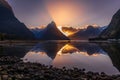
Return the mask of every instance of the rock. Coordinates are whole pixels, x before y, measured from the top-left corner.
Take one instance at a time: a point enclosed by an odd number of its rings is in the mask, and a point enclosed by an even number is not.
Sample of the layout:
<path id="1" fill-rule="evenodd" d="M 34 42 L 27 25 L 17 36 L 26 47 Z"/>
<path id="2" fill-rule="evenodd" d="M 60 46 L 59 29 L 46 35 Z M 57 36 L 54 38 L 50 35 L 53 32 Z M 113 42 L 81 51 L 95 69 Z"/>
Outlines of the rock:
<path id="1" fill-rule="evenodd" d="M 114 79 L 116 80 L 120 80 L 120 77 L 116 78 L 118 79 Z"/>
<path id="2" fill-rule="evenodd" d="M 2 71 L 0 71 L 0 79 L 3 80 L 59 80 L 57 79 L 62 80 L 119 80 L 120 78 L 120 76 L 118 75 L 109 76 L 103 72 L 102 71 L 100 76 L 99 73 L 95 72 L 95 73 L 91 71 L 87 72 L 85 72 L 85 69 L 80 69 L 76 68 L 72 69 L 68 69 L 64 67 L 61 69 L 56 68 L 51 66 L 51 67 L 46 66 L 44 65 L 32 63 L 16 62 L 13 64 L 1 65 Z M 3 57 L 2 56 L 3 60 L 3 61 L 7 59 L 6 58 L 9 58 L 10 60 L 10 57 L 5 57 L 5 58 Z M 12 59 L 14 60 L 15 59 L 16 61 L 16 58 Z M 19 58 L 18 59 L 19 61 Z"/>
<path id="3" fill-rule="evenodd" d="M 3 75 L 2 78 L 4 80 L 8 80 L 8 75 Z"/>

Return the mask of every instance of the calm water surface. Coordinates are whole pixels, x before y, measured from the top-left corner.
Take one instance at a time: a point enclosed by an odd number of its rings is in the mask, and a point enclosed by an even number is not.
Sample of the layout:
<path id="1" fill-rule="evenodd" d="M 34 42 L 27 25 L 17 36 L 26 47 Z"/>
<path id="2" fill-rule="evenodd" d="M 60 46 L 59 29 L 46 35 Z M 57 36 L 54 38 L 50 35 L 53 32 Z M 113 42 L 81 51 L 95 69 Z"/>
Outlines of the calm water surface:
<path id="1" fill-rule="evenodd" d="M 43 43 L 39 43 L 32 45 L 22 45 L 14 46 L 16 45 L 4 46 L 0 46 L 0 55 L 5 55 L 16 56 L 22 58 L 24 62 L 39 63 L 47 65 L 52 65 L 56 67 L 61 68 L 65 66 L 65 67 L 70 68 L 76 67 L 81 69 L 84 68 L 88 71 L 99 72 L 104 72 L 108 74 L 119 74 L 120 68 L 120 46 L 119 44 L 103 43 L 93 43 L 75 42 L 41 42 Z"/>

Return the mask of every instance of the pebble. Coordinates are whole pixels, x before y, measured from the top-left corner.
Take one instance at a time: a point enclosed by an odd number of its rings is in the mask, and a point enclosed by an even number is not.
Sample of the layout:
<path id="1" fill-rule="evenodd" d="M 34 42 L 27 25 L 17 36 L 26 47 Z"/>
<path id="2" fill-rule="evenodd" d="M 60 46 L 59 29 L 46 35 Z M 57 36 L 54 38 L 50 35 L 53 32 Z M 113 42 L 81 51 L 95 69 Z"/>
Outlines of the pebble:
<path id="1" fill-rule="evenodd" d="M 65 67 L 61 68 L 63 69 L 56 68 L 51 65 L 52 66 L 46 66 L 41 64 L 33 63 L 25 63 L 21 61 L 22 60 L 18 58 L 14 56 L 15 57 L 8 56 L 4 56 L 6 57 L 0 57 L 0 61 L 2 64 L 0 66 L 0 80 L 120 80 L 120 75 L 115 75 L 109 76 L 103 72 L 100 73 L 100 74 L 97 72 L 88 71 L 88 72 L 84 69 L 72 68 L 74 69 L 68 69 Z"/>

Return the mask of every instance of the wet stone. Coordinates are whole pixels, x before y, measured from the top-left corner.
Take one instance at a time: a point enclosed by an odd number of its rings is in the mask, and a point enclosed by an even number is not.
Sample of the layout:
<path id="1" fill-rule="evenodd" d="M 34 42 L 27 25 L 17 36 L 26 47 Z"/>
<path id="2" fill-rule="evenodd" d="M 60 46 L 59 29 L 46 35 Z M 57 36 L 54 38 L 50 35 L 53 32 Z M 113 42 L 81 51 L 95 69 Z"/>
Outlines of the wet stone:
<path id="1" fill-rule="evenodd" d="M 20 59 L 16 57 L 12 57 L 8 56 L 6 57 L 2 57 L 0 58 L 0 62 L 5 62 L 5 64 L 4 65 L 0 65 L 0 80 L 120 80 L 120 76 L 119 75 L 115 75 L 109 76 L 103 72 L 99 74 L 100 73 L 96 72 L 88 71 L 88 72 L 84 69 L 72 68 L 74 69 L 68 69 L 65 67 L 64 67 L 61 69 L 56 68 L 52 66 L 47 66 L 40 64 L 32 63 L 28 63 L 30 62 L 26 63 L 22 62 L 21 59 Z"/>

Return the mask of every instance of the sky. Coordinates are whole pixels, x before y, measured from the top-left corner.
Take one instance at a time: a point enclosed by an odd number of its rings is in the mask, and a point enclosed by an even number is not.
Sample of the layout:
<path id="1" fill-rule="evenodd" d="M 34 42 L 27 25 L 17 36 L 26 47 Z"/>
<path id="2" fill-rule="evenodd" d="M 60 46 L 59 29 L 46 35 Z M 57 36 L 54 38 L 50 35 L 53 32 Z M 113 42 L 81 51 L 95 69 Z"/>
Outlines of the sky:
<path id="1" fill-rule="evenodd" d="M 109 24 L 112 18 L 112 17 L 116 12 L 116 11 L 120 9 L 120 0 L 7 0 L 8 2 L 12 7 L 15 15 L 21 22 L 25 23 L 28 27 L 31 26 L 37 26 L 46 25 L 52 21 L 55 21 L 58 26 L 73 26 L 71 27 L 80 26 L 96 24 L 100 26 L 105 26 Z"/>

